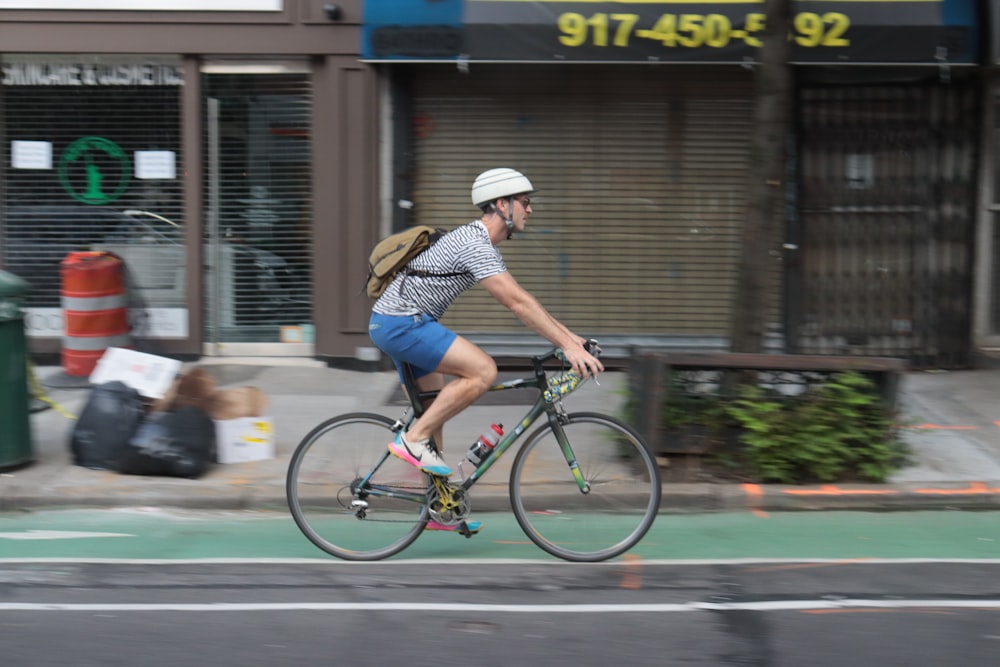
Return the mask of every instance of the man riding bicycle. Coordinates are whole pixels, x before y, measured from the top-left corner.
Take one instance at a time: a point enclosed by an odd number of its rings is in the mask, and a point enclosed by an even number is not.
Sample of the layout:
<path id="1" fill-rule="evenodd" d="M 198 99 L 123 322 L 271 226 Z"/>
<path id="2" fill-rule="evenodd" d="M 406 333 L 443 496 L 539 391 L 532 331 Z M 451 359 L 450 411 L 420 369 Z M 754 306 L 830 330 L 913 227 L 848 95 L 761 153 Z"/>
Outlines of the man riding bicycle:
<path id="1" fill-rule="evenodd" d="M 480 398 L 497 380 L 496 362 L 479 347 L 439 323 L 447 308 L 462 293 L 479 282 L 495 299 L 514 313 L 522 323 L 561 349 L 567 361 L 581 377 L 595 377 L 605 369 L 599 360 L 585 349 L 585 340 L 565 327 L 510 275 L 497 246 L 516 232 L 523 232 L 532 211 L 529 195 L 535 191 L 530 181 L 521 173 L 508 167 L 486 170 L 475 179 L 471 192 L 472 203 L 482 211 L 482 217 L 449 232 L 400 271 L 374 305 L 368 330 L 374 344 L 391 357 L 402 375 L 402 363 L 411 365 L 420 391 L 441 391 L 404 435 L 401 430 L 388 445 L 390 453 L 430 474 L 448 476 L 453 470 L 442 460 L 444 423 Z M 469 522 L 473 532 L 479 528 L 478 522 Z M 456 376 L 446 385 L 444 375 Z M 428 523 L 430 529 L 448 529 Z M 438 451 L 429 443 L 432 436 Z"/>

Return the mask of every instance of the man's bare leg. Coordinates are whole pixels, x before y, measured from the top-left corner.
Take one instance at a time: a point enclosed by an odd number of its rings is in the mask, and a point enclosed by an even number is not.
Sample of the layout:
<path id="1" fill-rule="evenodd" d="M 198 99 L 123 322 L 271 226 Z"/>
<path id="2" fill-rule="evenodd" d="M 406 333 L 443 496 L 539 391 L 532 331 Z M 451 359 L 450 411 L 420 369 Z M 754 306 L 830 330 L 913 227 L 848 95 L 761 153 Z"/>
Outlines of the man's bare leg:
<path id="1" fill-rule="evenodd" d="M 425 405 L 425 412 L 411 427 L 406 434 L 407 441 L 417 441 L 432 434 L 439 453 L 443 455 L 443 426 L 446 421 L 466 408 L 490 388 L 496 381 L 497 371 L 495 361 L 479 348 L 460 336 L 452 344 L 435 372 L 421 378 L 416 382 L 422 391 L 439 390 L 439 394 Z M 441 524 L 432 520 L 426 524 L 425 530 L 436 531 L 458 532 L 459 526 L 455 524 Z M 482 521 L 465 520 L 463 534 L 478 533 L 482 527 Z M 455 379 L 445 384 L 445 375 L 454 375 Z"/>
<path id="2" fill-rule="evenodd" d="M 416 380 L 418 388 L 421 392 L 440 391 L 445 385 L 445 378 L 444 374 L 437 372 L 433 372 Z M 433 439 L 438 449 L 439 453 L 443 453 L 443 427 L 439 427 L 433 433 Z M 424 403 L 424 410 L 427 410 L 433 403 L 436 398 L 427 399 Z"/>
<path id="3" fill-rule="evenodd" d="M 451 375 L 457 378 L 444 385 L 440 392 L 421 417 L 412 424 L 406 435 L 406 439 L 411 442 L 417 442 L 433 434 L 440 448 L 442 442 L 436 439 L 440 436 L 445 423 L 481 397 L 496 382 L 497 370 L 495 361 L 481 349 L 460 335 L 451 345 L 434 373 L 420 380 L 427 380 L 427 385 L 432 385 L 434 375 Z"/>

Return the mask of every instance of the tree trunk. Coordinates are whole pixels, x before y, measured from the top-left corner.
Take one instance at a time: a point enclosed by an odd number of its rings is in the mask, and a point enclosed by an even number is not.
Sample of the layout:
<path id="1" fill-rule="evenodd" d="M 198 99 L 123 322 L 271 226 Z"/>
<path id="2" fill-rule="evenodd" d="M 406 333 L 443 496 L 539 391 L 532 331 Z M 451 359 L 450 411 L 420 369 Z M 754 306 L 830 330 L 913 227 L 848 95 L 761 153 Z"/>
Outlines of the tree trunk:
<path id="1" fill-rule="evenodd" d="M 791 68 L 788 64 L 791 0 L 765 0 L 766 25 L 757 54 L 759 62 L 755 72 L 755 105 L 752 143 L 747 185 L 747 210 L 743 228 L 741 261 L 730 333 L 730 351 L 761 353 L 770 306 L 775 302 L 774 264 L 782 258 L 777 227 L 784 200 L 784 183 L 791 89 Z"/>

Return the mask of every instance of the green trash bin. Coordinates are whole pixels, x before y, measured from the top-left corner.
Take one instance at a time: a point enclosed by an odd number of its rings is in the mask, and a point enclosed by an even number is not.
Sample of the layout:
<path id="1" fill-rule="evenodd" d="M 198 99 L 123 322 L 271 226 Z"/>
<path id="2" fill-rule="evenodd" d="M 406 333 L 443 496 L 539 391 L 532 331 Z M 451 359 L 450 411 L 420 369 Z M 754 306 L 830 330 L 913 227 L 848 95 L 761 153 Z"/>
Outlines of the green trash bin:
<path id="1" fill-rule="evenodd" d="M 26 341 L 23 312 L 21 308 L 21 298 L 28 286 L 26 282 L 9 272 L 0 271 L 0 407 L 0 470 L 6 470 L 28 464 L 33 461 L 32 442 L 30 424 Z"/>

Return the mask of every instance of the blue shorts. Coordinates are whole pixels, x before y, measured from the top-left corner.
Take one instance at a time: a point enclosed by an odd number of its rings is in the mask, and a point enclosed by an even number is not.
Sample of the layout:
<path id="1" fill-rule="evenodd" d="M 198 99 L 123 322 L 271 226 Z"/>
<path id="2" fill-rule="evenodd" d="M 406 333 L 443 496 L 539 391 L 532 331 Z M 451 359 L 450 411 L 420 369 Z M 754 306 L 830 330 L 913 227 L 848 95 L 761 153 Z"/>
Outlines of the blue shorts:
<path id="1" fill-rule="evenodd" d="M 391 316 L 372 312 L 369 328 L 370 338 L 378 348 L 391 357 L 396 366 L 402 381 L 402 363 L 408 364 L 413 368 L 415 378 L 419 378 L 435 372 L 448 349 L 457 337 L 455 333 L 442 325 L 431 316 L 422 314 L 403 316 Z"/>

